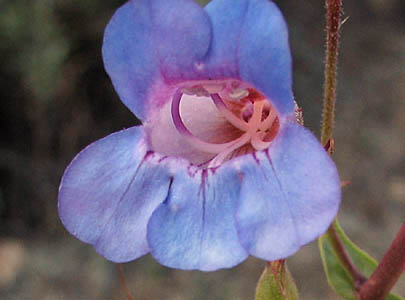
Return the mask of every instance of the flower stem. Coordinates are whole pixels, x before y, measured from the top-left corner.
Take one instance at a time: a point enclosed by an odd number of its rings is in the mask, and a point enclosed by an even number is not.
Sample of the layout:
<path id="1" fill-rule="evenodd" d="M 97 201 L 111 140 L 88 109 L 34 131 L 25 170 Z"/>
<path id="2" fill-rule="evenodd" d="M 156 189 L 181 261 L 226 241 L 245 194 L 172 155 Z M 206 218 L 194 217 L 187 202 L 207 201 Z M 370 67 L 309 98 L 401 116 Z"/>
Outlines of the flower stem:
<path id="1" fill-rule="evenodd" d="M 337 72 L 338 53 L 339 41 L 339 33 L 341 17 L 342 0 L 326 0 L 327 14 L 327 32 L 326 53 L 325 72 L 324 95 L 323 113 L 322 118 L 321 143 L 329 154 L 332 154 L 333 150 L 333 136 L 334 116 L 336 96 Z M 358 290 L 365 279 L 363 276 L 355 267 L 347 253 L 339 237 L 335 228 L 336 219 L 331 225 L 326 233 L 327 238 L 329 239 L 339 259 L 351 276 Z"/>
<path id="2" fill-rule="evenodd" d="M 123 269 L 121 264 L 116 265 L 118 266 L 119 276 L 121 285 L 128 299 L 129 300 L 135 300 L 135 299 L 131 294 L 127 286 L 124 274 Z"/>
<path id="3" fill-rule="evenodd" d="M 390 291 L 401 275 L 405 270 L 405 223 L 403 223 L 396 237 L 377 268 L 368 280 L 364 284 L 361 288 L 359 294 L 361 300 L 373 300 L 386 299 Z"/>
<path id="4" fill-rule="evenodd" d="M 366 278 L 360 273 L 352 262 L 343 245 L 340 239 L 336 230 L 335 225 L 337 221 L 335 220 L 333 224 L 329 228 L 326 234 L 331 243 L 334 250 L 339 259 L 351 276 L 353 280 L 355 289 L 358 291 L 366 280 Z"/>
<path id="5" fill-rule="evenodd" d="M 327 33 L 326 54 L 325 73 L 324 96 L 323 114 L 322 123 L 321 141 L 322 145 L 326 145 L 328 141 L 332 138 L 334 121 L 334 115 L 336 95 L 337 70 L 338 54 L 339 40 L 340 18 L 341 14 L 342 0 L 326 0 L 327 14 Z"/>
<path id="6" fill-rule="evenodd" d="M 336 219 L 329 228 L 326 234 L 332 245 L 337 256 L 346 269 L 350 274 L 354 282 L 355 288 L 358 292 L 357 296 L 362 300 L 378 300 L 385 299 L 394 285 L 405 270 L 405 222 L 402 226 L 398 234 L 375 271 L 368 280 L 358 271 L 348 255 L 336 231 Z M 341 23 L 341 16 L 342 0 L 326 0 L 327 14 L 327 33 L 326 56 L 325 70 L 324 101 L 322 120 L 321 141 L 322 145 L 326 147 L 326 150 L 330 155 L 333 151 L 333 137 L 334 115 L 336 96 L 337 70 L 339 39 L 339 31 Z"/>

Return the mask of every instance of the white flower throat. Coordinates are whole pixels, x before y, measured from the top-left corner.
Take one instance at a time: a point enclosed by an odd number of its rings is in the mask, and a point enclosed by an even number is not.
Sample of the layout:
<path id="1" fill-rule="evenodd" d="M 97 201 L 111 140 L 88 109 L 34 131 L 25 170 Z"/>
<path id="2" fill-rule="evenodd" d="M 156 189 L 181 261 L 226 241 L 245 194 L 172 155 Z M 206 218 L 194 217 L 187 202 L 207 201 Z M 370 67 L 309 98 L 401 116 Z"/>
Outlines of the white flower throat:
<path id="1" fill-rule="evenodd" d="M 252 150 L 263 150 L 269 147 L 277 133 L 279 128 L 279 123 L 276 111 L 272 106 L 269 100 L 253 89 L 243 85 L 242 83 L 233 81 L 216 81 L 213 83 L 207 81 L 203 82 L 195 82 L 179 89 L 174 94 L 171 105 L 171 114 L 174 125 L 177 130 L 191 146 L 201 151 L 216 155 L 207 162 L 207 168 L 217 167 L 230 157 L 234 152 L 243 147 L 250 145 Z M 194 135 L 185 125 L 181 116 L 180 107 L 180 103 L 184 94 L 200 97 L 210 97 L 221 115 L 231 124 L 241 132 L 240 136 L 233 140 L 222 143 L 214 143 L 208 142 Z"/>

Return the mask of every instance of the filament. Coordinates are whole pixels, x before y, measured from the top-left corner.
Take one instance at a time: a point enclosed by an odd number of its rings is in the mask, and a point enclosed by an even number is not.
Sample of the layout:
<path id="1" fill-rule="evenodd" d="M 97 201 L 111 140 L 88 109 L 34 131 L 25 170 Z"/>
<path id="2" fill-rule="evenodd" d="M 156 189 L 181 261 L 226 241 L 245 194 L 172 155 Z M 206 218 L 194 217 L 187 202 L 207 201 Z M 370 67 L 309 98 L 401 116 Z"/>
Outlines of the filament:
<path id="1" fill-rule="evenodd" d="M 202 140 L 192 134 L 185 125 L 180 114 L 180 104 L 183 94 L 183 90 L 179 89 L 175 93 L 172 100 L 171 107 L 172 120 L 176 129 L 185 139 L 190 145 L 201 151 L 214 154 L 216 155 L 208 162 L 208 168 L 216 167 L 220 165 L 229 157 L 233 157 L 240 148 L 249 143 L 250 143 L 254 150 L 262 150 L 266 149 L 271 145 L 271 141 L 264 140 L 268 134 L 277 118 L 277 114 L 266 98 L 258 98 L 252 95 L 253 98 L 246 97 L 248 101 L 243 101 L 244 105 L 253 105 L 253 109 L 246 121 L 241 117 L 236 116 L 227 106 L 225 102 L 218 93 L 209 94 L 216 107 L 223 117 L 231 124 L 243 132 L 241 136 L 229 142 L 223 143 L 210 143 Z M 268 107 L 268 115 L 263 117 L 265 107 L 265 114 Z M 200 90 L 206 90 L 204 86 L 200 86 Z"/>

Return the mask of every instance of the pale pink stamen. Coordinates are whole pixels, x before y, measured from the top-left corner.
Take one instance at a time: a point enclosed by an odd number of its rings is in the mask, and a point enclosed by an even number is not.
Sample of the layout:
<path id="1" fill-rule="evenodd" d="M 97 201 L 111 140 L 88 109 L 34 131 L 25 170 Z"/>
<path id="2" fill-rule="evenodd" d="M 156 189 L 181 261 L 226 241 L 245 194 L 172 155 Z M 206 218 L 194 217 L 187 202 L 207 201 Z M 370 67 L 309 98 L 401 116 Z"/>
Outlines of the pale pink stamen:
<path id="1" fill-rule="evenodd" d="M 269 112 L 269 114 L 266 118 L 261 124 L 260 126 L 260 130 L 265 130 L 270 129 L 277 117 L 277 115 L 274 109 L 272 107 Z"/>
<path id="2" fill-rule="evenodd" d="M 220 153 L 212 159 L 208 166 L 208 168 L 216 167 L 223 163 L 228 156 L 229 155 L 234 151 L 249 142 L 250 138 L 249 134 L 247 132 L 237 139 L 233 141 L 234 144 L 224 151 Z"/>
<path id="3" fill-rule="evenodd" d="M 183 121 L 180 114 L 180 104 L 183 94 L 181 89 L 176 91 L 173 97 L 171 108 L 173 122 L 177 130 L 186 140 L 192 146 L 204 152 L 217 154 L 208 164 L 208 168 L 216 167 L 223 163 L 231 154 L 250 142 L 251 146 L 256 150 L 262 150 L 267 149 L 272 142 L 263 140 L 268 134 L 277 118 L 276 112 L 266 99 L 261 99 L 253 98 L 245 104 L 254 106 L 251 115 L 246 117 L 238 117 L 228 108 L 226 103 L 222 99 L 218 92 L 210 94 L 212 100 L 223 117 L 234 126 L 244 132 L 240 137 L 230 142 L 219 144 L 206 142 L 201 140 L 195 136 L 188 130 Z M 264 119 L 263 114 L 266 107 L 265 114 L 268 108 L 268 115 Z M 206 90 L 202 85 L 200 90 Z"/>
<path id="4" fill-rule="evenodd" d="M 179 133 L 186 139 L 188 143 L 205 152 L 217 154 L 222 152 L 234 143 L 234 141 L 229 142 L 221 144 L 210 143 L 203 141 L 196 137 L 188 130 L 180 116 L 180 104 L 183 93 L 179 89 L 173 97 L 171 108 L 172 118 L 175 126 Z"/>
<path id="5" fill-rule="evenodd" d="M 249 125 L 249 134 L 250 132 L 252 136 L 253 135 L 259 130 L 261 123 L 263 108 L 265 103 L 262 99 L 261 101 L 258 101 L 254 102 L 253 113 L 248 123 Z"/>
<path id="6" fill-rule="evenodd" d="M 266 149 L 270 146 L 271 142 L 272 141 L 268 142 L 263 141 L 256 133 L 251 139 L 251 143 L 253 147 L 257 150 L 262 150 Z"/>
<path id="7" fill-rule="evenodd" d="M 243 131 L 248 131 L 249 129 L 249 125 L 243 120 L 234 115 L 227 107 L 220 96 L 217 94 L 212 94 L 211 97 L 212 98 L 214 103 L 220 112 L 223 116 L 225 118 L 233 125 L 237 128 Z"/>

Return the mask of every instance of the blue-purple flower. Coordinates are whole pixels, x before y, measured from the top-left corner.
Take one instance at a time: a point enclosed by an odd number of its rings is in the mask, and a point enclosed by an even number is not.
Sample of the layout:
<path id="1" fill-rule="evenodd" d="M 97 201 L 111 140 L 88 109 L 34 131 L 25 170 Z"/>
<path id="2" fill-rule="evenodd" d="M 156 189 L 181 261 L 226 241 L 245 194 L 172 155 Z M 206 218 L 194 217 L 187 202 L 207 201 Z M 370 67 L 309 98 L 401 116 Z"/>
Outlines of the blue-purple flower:
<path id="1" fill-rule="evenodd" d="M 286 23 L 275 4 L 267 0 L 213 0 L 204 9 L 191 0 L 131 0 L 118 9 L 105 31 L 103 54 L 106 69 L 122 101 L 144 124 L 120 131 L 92 144 L 77 155 L 65 172 L 60 188 L 59 199 L 60 218 L 67 229 L 79 239 L 94 246 L 98 253 L 115 262 L 127 262 L 149 253 L 162 264 L 174 268 L 210 271 L 234 266 L 251 255 L 270 261 L 290 256 L 302 246 L 315 239 L 327 229 L 337 212 L 340 200 L 340 181 L 334 164 L 314 136 L 296 121 L 292 91 L 291 59 Z"/>

